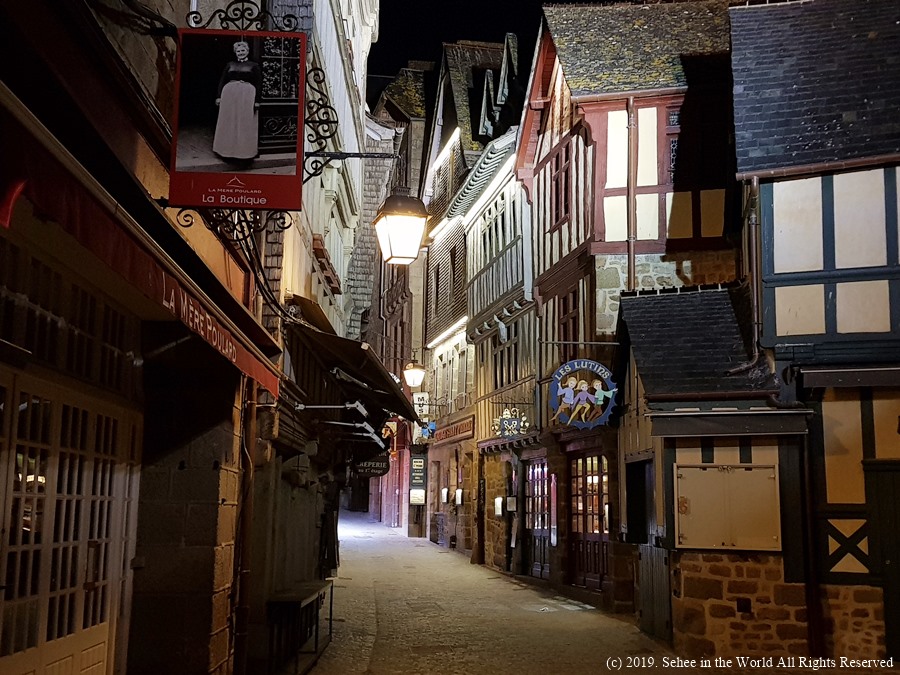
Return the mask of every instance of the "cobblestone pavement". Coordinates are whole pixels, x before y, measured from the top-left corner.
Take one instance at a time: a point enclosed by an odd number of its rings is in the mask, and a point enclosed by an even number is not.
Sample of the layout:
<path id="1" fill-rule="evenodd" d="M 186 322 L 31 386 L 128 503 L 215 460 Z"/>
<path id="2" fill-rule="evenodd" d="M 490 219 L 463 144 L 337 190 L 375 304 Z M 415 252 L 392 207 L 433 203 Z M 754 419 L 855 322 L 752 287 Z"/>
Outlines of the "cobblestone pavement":
<path id="1" fill-rule="evenodd" d="M 677 667 L 676 656 L 670 649 L 640 632 L 634 624 L 586 605 L 471 563 L 464 555 L 438 547 L 424 539 L 410 539 L 363 514 L 345 512 L 341 514 L 340 542 L 341 568 L 335 581 L 333 639 L 313 671 L 313 675 L 388 674 L 534 674 L 628 672 L 673 672 L 742 675 L 746 673 L 874 673 L 868 669 L 834 669 L 778 668 L 762 664 L 753 668 Z"/>

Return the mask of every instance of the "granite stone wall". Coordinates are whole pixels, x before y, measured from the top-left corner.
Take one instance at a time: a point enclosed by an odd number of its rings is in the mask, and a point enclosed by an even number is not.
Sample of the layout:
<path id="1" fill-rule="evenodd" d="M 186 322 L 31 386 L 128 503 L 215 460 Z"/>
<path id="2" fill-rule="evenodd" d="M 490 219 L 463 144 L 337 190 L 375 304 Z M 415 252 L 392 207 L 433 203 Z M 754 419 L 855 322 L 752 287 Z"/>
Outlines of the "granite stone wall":
<path id="1" fill-rule="evenodd" d="M 844 656 L 853 659 L 885 659 L 885 631 L 883 601 L 883 592 L 881 588 L 866 586 L 845 586 L 829 585 L 823 587 L 823 609 L 825 625 L 827 652 L 836 657 Z"/>
<path id="2" fill-rule="evenodd" d="M 677 653 L 690 657 L 717 656 L 775 656 L 808 655 L 805 589 L 803 583 L 785 583 L 781 556 L 776 555 L 754 554 L 747 555 L 691 552 L 673 554 L 673 592 L 672 617 L 674 646 Z"/>
<path id="3" fill-rule="evenodd" d="M 678 252 L 637 256 L 635 272 L 637 290 L 647 290 L 728 282 L 737 279 L 735 252 L 729 248 L 725 250 Z M 596 255 L 596 297 L 597 329 L 599 333 L 615 331 L 621 291 L 625 288 L 627 277 L 627 255 Z"/>
<path id="4" fill-rule="evenodd" d="M 504 508 L 504 514 L 500 516 L 495 515 L 494 502 L 497 497 L 505 497 L 510 494 L 508 486 L 511 475 L 511 466 L 509 462 L 503 460 L 499 454 L 487 454 L 482 456 L 484 463 L 485 493 L 485 566 L 502 571 L 510 571 L 510 562 L 507 557 L 507 545 L 510 533 L 511 521 L 515 514 L 507 514 Z"/>
<path id="5" fill-rule="evenodd" d="M 806 591 L 804 583 L 785 583 L 780 555 L 710 553 L 673 553 L 672 621 L 675 651 L 686 656 L 809 656 Z M 824 622 L 825 656 L 832 658 L 885 659 L 883 601 L 882 589 L 870 586 L 830 585 L 820 588 Z"/>

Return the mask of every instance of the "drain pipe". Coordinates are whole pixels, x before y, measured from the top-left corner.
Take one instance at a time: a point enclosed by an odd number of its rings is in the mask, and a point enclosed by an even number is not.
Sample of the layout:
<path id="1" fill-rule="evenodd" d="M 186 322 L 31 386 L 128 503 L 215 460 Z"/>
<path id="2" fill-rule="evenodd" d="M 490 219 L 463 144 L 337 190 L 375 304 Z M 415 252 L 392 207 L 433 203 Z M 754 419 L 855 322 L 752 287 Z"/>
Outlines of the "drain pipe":
<path id="1" fill-rule="evenodd" d="M 635 254 L 637 225 L 636 220 L 636 194 L 638 138 L 634 96 L 628 96 L 627 101 L 627 141 L 628 145 L 627 172 L 627 269 L 626 291 L 634 291 L 636 287 Z"/>
<path id="2" fill-rule="evenodd" d="M 761 293 L 762 273 L 760 263 L 760 250 L 761 240 L 759 230 L 759 177 L 754 175 L 751 179 L 749 205 L 750 203 L 750 212 L 748 216 L 749 234 L 748 251 L 750 268 L 749 272 L 751 288 L 751 310 L 753 323 L 752 342 L 752 361 L 756 361 L 760 355 L 759 344 L 761 333 L 760 298 Z"/>
<path id="3" fill-rule="evenodd" d="M 748 233 L 748 259 L 747 282 L 750 286 L 751 298 L 751 316 L 752 324 L 751 351 L 749 361 L 727 371 L 726 375 L 732 375 L 747 371 L 757 365 L 762 357 L 762 353 L 759 348 L 759 342 L 761 334 L 760 299 L 761 294 L 760 243 L 761 239 L 759 233 L 759 177 L 754 175 L 751 179 L 746 218 Z"/>
<path id="4" fill-rule="evenodd" d="M 242 415 L 241 462 L 244 466 L 241 472 L 241 510 L 239 516 L 239 539 L 237 543 L 239 557 L 234 636 L 234 675 L 246 675 L 248 671 L 249 641 L 249 627 L 251 615 L 251 567 L 254 476 L 255 468 L 257 423 L 256 416 L 257 396 L 258 392 L 256 383 L 248 379 L 246 385 L 246 398 Z"/>

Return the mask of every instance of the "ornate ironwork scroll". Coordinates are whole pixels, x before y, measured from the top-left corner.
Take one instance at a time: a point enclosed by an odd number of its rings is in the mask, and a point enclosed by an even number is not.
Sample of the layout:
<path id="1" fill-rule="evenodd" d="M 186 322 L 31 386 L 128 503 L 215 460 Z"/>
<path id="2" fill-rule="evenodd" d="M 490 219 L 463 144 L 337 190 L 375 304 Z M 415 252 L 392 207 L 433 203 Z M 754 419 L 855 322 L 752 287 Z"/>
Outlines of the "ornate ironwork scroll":
<path id="1" fill-rule="evenodd" d="M 260 30 L 275 30 L 289 32 L 296 32 L 299 28 L 300 22 L 297 16 L 292 14 L 285 14 L 281 16 L 276 16 L 265 10 L 258 4 L 250 0 L 233 0 L 224 8 L 216 9 L 206 20 L 200 11 L 191 11 L 186 16 L 186 23 L 193 28 L 208 28 L 213 21 L 218 20 L 220 29 L 227 30 Z"/>
<path id="2" fill-rule="evenodd" d="M 233 242 L 240 242 L 256 234 L 270 229 L 275 230 L 286 230 L 293 224 L 290 214 L 285 211 L 257 211 L 222 209 L 197 209 L 181 208 L 176 215 L 176 222 L 182 227 L 191 227 L 199 220 L 209 229 L 223 238 Z"/>
<path id="3" fill-rule="evenodd" d="M 326 87 L 326 75 L 322 68 L 310 68 L 307 74 L 307 84 L 306 115 L 304 121 L 306 131 L 306 139 L 313 147 L 313 152 L 324 152 L 328 140 L 336 135 L 338 128 L 338 119 L 336 110 L 331 104 Z M 307 153 L 304 162 L 304 183 L 316 176 L 320 176 L 333 157 L 329 156 Z"/>

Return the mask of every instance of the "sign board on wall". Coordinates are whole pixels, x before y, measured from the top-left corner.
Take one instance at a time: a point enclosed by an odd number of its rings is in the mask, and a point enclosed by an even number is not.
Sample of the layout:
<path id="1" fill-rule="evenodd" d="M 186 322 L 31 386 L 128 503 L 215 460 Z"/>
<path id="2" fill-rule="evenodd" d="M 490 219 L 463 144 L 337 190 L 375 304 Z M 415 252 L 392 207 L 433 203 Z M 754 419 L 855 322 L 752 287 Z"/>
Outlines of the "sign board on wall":
<path id="1" fill-rule="evenodd" d="M 298 33 L 188 29 L 180 29 L 176 86 L 175 123 L 171 163 L 169 203 L 173 206 L 240 209 L 297 210 L 301 208 L 304 91 L 305 85 L 306 34 Z"/>
<path id="2" fill-rule="evenodd" d="M 612 379 L 612 373 L 606 366 L 594 361 L 583 359 L 577 359 L 561 365 L 553 374 L 549 388 L 549 404 L 553 414 L 549 423 L 573 427 L 579 429 L 590 429 L 607 423 L 615 403 L 616 386 Z"/>
<path id="3" fill-rule="evenodd" d="M 427 456 L 423 454 L 410 454 L 410 474 L 409 478 L 410 492 L 409 503 L 412 505 L 424 505 L 427 485 Z"/>

